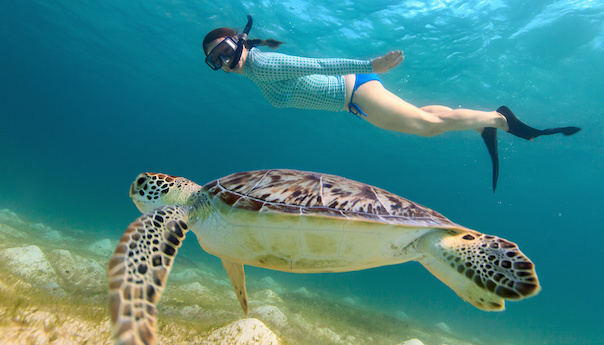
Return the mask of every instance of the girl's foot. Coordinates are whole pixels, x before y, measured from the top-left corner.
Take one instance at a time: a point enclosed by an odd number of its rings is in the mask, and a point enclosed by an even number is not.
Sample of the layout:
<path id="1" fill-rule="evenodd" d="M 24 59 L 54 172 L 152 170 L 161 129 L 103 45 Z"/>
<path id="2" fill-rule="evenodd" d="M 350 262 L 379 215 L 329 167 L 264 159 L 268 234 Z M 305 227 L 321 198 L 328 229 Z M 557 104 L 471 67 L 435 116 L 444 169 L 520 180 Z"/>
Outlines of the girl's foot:
<path id="1" fill-rule="evenodd" d="M 536 129 L 525 124 L 518 119 L 509 108 L 505 106 L 501 106 L 496 110 L 506 118 L 509 128 L 509 133 L 521 138 L 523 138 L 531 141 L 535 138 L 544 135 L 551 135 L 561 133 L 566 136 L 573 135 L 582 129 L 578 127 L 563 127 L 546 129 L 542 130 Z"/>

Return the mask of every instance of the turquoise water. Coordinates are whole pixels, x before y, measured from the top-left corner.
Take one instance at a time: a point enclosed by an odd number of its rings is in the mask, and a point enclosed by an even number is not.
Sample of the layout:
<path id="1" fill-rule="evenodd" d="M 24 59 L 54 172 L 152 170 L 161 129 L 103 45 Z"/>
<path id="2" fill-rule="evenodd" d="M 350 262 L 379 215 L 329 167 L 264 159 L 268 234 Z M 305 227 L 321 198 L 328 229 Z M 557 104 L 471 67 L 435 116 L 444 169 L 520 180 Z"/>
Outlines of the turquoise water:
<path id="1" fill-rule="evenodd" d="M 498 343 L 529 344 L 604 344 L 601 289 L 604 284 L 602 249 L 604 234 L 601 222 L 604 162 L 601 110 L 604 105 L 604 4 L 600 1 L 347 1 L 280 1 L 242 2 L 21 0 L 0 2 L 0 206 L 55 227 L 86 229 L 99 236 L 117 239 L 138 213 L 127 196 L 129 184 L 140 171 L 154 171 L 185 176 L 201 184 L 232 172 L 268 168 L 292 168 L 332 173 L 376 185 L 423 204 L 468 227 L 512 240 L 534 261 L 544 290 L 536 297 L 517 303 L 508 303 L 504 313 L 484 313 L 472 307 L 415 263 L 358 272 L 333 275 L 270 274 L 295 286 L 350 296 L 384 311 L 402 311 L 427 323 L 445 322 L 455 331 Z M 287 54 L 320 57 L 372 58 L 397 48 L 405 51 L 405 63 L 382 77 L 386 87 L 411 103 L 492 110 L 505 103 L 522 119 L 537 128 L 575 124 L 584 130 L 573 137 L 544 137 L 531 143 L 500 132 L 501 170 L 497 194 L 490 189 L 490 162 L 480 137 L 474 132 L 449 133 L 430 139 L 382 131 L 348 114 L 272 108 L 248 79 L 207 69 L 199 49 L 206 32 L 218 26 L 243 27 L 248 11 L 256 18 L 250 37 L 273 37 L 287 43 L 279 50 Z M 190 240 L 183 250 L 217 265 L 217 259 L 197 252 L 197 243 Z M 257 268 L 250 273 L 269 274 Z"/>

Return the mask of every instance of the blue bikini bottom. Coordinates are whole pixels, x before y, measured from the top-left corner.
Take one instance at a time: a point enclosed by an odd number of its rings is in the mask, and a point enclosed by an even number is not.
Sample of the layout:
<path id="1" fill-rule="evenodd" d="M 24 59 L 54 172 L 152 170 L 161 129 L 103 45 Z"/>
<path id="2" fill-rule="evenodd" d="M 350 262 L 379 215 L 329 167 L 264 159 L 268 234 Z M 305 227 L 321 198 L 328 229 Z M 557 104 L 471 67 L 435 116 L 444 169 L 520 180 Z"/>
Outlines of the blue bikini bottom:
<path id="1" fill-rule="evenodd" d="M 356 74 L 355 82 L 351 96 L 350 102 L 348 106 L 349 112 L 353 114 L 358 116 L 360 114 L 367 116 L 361 109 L 357 104 L 353 103 L 354 94 L 357 89 L 362 85 L 367 82 L 371 81 L 376 80 L 382 83 L 381 79 L 374 73 L 369 74 Z"/>

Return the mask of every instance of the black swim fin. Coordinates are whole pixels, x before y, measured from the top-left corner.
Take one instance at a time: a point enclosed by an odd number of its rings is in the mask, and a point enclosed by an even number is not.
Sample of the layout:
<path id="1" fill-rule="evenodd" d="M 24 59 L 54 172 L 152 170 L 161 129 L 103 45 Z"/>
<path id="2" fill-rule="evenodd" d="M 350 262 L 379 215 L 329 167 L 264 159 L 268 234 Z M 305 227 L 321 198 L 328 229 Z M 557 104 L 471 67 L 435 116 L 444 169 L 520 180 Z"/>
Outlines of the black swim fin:
<path id="1" fill-rule="evenodd" d="M 569 136 L 575 134 L 582 129 L 578 127 L 563 127 L 546 129 L 542 130 L 536 129 L 525 124 L 518 119 L 509 108 L 505 106 L 501 106 L 496 110 L 506 118 L 509 128 L 509 133 L 521 138 L 532 141 L 535 138 L 544 135 L 551 135 L 561 133 L 566 136 Z"/>
<path id="2" fill-rule="evenodd" d="M 497 129 L 490 127 L 485 127 L 481 135 L 487 147 L 490 156 L 492 161 L 493 173 L 493 192 L 495 192 L 497 184 L 499 172 L 498 144 L 497 137 Z"/>

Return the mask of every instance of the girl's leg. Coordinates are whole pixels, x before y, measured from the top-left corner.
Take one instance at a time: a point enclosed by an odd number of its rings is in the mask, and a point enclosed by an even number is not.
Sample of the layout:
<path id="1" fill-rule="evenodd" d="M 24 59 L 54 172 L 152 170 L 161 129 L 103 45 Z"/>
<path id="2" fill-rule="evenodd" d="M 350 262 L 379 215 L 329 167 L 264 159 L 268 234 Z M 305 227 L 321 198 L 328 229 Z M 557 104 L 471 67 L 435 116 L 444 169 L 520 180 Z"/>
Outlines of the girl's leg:
<path id="1" fill-rule="evenodd" d="M 474 129 L 481 132 L 483 127 L 493 127 L 508 131 L 506 120 L 504 116 L 494 111 L 488 112 L 465 109 L 453 109 L 443 106 L 436 105 L 419 108 L 401 99 L 387 90 L 378 81 L 370 81 L 360 86 L 354 96 L 354 101 L 368 116 L 366 120 L 378 127 L 390 130 L 429 137 L 451 131 Z"/>
<path id="2" fill-rule="evenodd" d="M 368 115 L 365 119 L 377 127 L 400 132 L 425 136 L 434 136 L 449 131 L 456 131 L 473 129 L 479 132 L 488 149 L 492 161 L 493 171 L 493 192 L 495 190 L 499 173 L 499 162 L 497 148 L 497 129 L 501 129 L 514 135 L 531 141 L 538 136 L 561 133 L 566 136 L 573 135 L 579 131 L 580 127 L 563 127 L 540 130 L 529 126 L 519 121 L 509 108 L 503 106 L 494 111 L 488 112 L 465 109 L 453 109 L 444 106 L 434 105 L 419 108 L 401 99 L 384 88 L 380 82 L 373 80 L 362 85 L 354 92 L 354 102 Z M 352 87 L 348 85 L 354 83 L 353 75 L 347 75 L 347 101 L 351 98 Z"/>
<path id="3" fill-rule="evenodd" d="M 445 106 L 437 105 L 431 105 L 429 106 L 420 107 L 421 110 L 434 114 L 434 115 L 446 120 L 447 117 L 455 116 L 459 116 L 460 113 L 470 115 L 473 113 L 478 113 L 479 116 L 482 116 L 483 111 L 477 111 L 466 109 L 453 109 Z M 479 133 L 483 133 L 484 127 L 479 128 L 473 128 Z M 506 128 L 500 128 L 507 131 L 507 121 L 506 124 Z"/>

